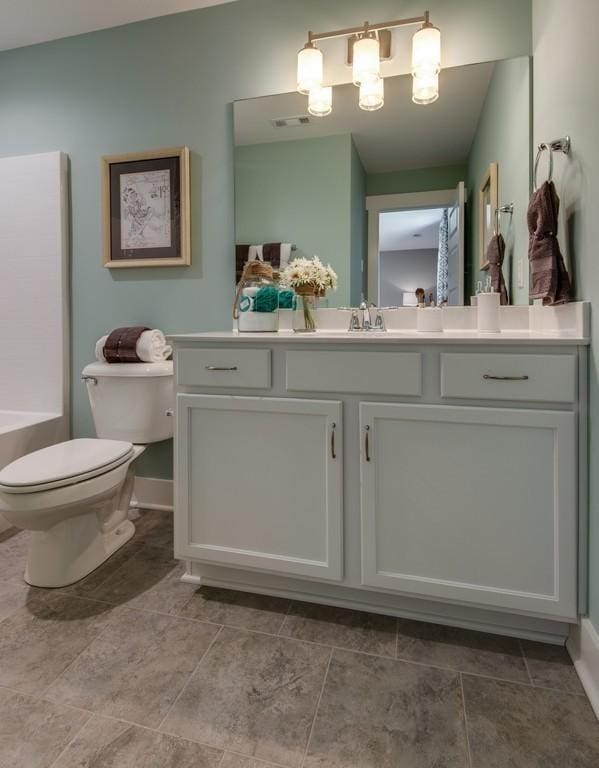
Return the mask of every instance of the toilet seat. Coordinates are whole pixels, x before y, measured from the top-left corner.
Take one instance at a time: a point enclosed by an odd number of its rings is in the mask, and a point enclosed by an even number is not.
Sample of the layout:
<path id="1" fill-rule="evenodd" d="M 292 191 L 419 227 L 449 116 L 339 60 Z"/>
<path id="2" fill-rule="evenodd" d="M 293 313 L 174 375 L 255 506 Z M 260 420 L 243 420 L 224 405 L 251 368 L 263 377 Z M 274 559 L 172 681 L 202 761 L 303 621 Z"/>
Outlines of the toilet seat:
<path id="1" fill-rule="evenodd" d="M 81 438 L 59 443 L 26 455 L 16 460 L 0 471 L 0 491 L 13 494 L 23 494 L 39 492 L 76 484 L 106 473 L 131 460 L 134 454 L 134 447 L 130 442 L 102 439 Z"/>

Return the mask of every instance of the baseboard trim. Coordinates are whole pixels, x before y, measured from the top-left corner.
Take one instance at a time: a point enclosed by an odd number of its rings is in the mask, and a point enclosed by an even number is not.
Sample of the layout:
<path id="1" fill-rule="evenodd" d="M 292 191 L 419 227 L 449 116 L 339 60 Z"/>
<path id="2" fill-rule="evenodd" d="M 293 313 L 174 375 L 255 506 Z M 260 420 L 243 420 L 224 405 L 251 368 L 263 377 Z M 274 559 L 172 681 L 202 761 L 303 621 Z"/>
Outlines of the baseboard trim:
<path id="1" fill-rule="evenodd" d="M 579 625 L 574 625 L 567 641 L 566 646 L 574 664 L 577 673 L 597 717 L 599 718 L 599 634 L 589 619 L 583 618 Z"/>
<path id="2" fill-rule="evenodd" d="M 168 512 L 173 512 L 173 481 L 171 480 L 136 476 L 134 484 L 134 498 L 130 506 L 134 508 L 149 509 Z"/>
<path id="3" fill-rule="evenodd" d="M 482 618 L 476 619 L 463 616 L 434 613 L 424 600 L 420 610 L 412 610 L 398 606 L 377 604 L 371 593 L 364 593 L 361 599 L 321 593 L 315 594 L 305 590 L 260 584 L 248 574 L 244 581 L 211 575 L 193 573 L 194 561 L 187 561 L 187 570 L 181 577 L 182 582 L 198 586 L 207 586 L 280 597 L 288 599 L 325 605 L 433 623 L 547 643 L 563 645 L 564 636 L 523 625 L 517 625 L 517 617 L 509 616 L 511 624 L 502 625 L 486 621 Z"/>

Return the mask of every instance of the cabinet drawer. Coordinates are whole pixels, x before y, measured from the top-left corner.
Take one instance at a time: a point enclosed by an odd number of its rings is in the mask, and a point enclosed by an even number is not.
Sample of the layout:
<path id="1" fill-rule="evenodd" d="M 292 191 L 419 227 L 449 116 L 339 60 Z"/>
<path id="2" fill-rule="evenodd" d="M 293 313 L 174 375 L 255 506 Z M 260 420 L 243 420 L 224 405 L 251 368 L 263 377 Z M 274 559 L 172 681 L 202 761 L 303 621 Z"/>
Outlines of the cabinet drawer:
<path id="1" fill-rule="evenodd" d="M 306 392 L 324 392 L 384 394 L 391 395 L 418 396 L 421 394 L 421 353 L 416 353 L 336 351 L 332 352 L 290 351 L 286 357 L 286 381 L 288 390 Z"/>
<path id="2" fill-rule="evenodd" d="M 571 355 L 479 354 L 459 354 L 447 353 L 441 355 L 441 397 L 498 400 L 517 400 L 543 402 L 575 402 L 577 395 L 576 357 Z"/>
<path id="3" fill-rule="evenodd" d="M 177 385 L 188 386 L 242 388 L 269 388 L 271 379 L 271 367 L 270 350 L 224 348 L 206 349 L 182 349 L 177 353 L 176 364 Z"/>

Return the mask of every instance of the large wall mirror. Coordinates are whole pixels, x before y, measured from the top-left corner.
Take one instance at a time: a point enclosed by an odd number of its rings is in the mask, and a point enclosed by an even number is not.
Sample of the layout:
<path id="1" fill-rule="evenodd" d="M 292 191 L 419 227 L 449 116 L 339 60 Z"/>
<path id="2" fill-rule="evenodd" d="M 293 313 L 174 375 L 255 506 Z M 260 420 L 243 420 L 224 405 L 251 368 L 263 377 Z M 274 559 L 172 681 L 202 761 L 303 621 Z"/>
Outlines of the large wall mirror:
<path id="1" fill-rule="evenodd" d="M 295 92 L 240 101 L 234 103 L 235 169 L 235 213 L 237 261 L 246 256 L 251 245 L 275 244 L 276 260 L 316 255 L 333 266 L 339 276 L 339 290 L 328 298 L 331 306 L 357 305 L 363 295 L 381 306 L 409 306 L 415 303 L 416 288 L 450 304 L 469 304 L 479 282 L 485 283 L 485 240 L 500 230 L 506 243 L 504 273 L 511 303 L 528 303 L 528 270 L 525 213 L 530 191 L 531 125 L 530 120 L 531 74 L 528 56 L 441 70 L 439 99 L 431 105 L 415 105 L 411 100 L 411 76 L 385 77 L 385 104 L 373 113 L 359 109 L 355 85 L 334 86 L 332 113 L 324 118 L 308 115 L 306 97 Z M 495 188 L 485 191 L 491 167 Z M 514 205 L 512 213 L 490 210 Z"/>

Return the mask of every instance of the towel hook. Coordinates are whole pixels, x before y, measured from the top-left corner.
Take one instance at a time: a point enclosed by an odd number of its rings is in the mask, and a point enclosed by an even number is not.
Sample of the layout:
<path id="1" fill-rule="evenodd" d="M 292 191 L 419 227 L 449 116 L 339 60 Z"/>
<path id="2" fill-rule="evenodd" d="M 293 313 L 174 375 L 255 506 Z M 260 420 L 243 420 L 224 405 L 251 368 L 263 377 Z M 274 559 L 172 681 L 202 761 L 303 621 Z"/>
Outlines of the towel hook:
<path id="1" fill-rule="evenodd" d="M 549 153 L 549 168 L 547 181 L 551 183 L 553 172 L 553 152 L 560 152 L 568 156 L 571 148 L 571 141 L 570 136 L 566 136 L 547 142 L 541 142 L 538 146 L 534 167 L 533 184 L 534 191 L 538 188 L 537 181 L 537 175 L 539 163 L 542 154 L 546 149 Z"/>
<path id="2" fill-rule="evenodd" d="M 495 227 L 494 234 L 496 235 L 500 234 L 500 229 L 501 213 L 508 213 L 510 216 L 513 215 L 514 207 L 514 203 L 510 203 L 497 207 L 495 210 Z"/>

